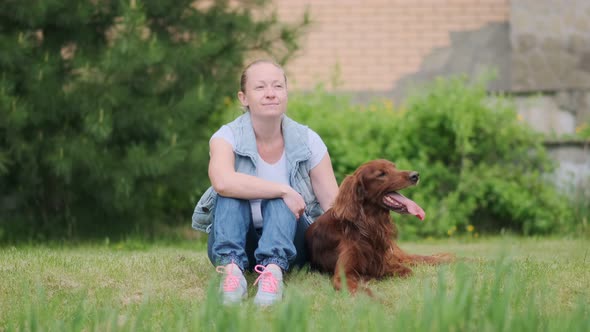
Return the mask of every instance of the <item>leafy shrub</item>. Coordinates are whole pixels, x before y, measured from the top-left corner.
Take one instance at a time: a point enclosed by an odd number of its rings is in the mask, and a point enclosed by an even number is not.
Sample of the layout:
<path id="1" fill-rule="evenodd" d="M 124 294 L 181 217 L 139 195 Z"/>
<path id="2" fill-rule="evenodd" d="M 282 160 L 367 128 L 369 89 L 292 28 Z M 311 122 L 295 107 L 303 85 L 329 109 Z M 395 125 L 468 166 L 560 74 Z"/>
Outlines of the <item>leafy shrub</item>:
<path id="1" fill-rule="evenodd" d="M 544 149 L 542 138 L 519 120 L 514 107 L 508 98 L 499 95 L 489 99 L 483 83 L 468 85 L 463 78 L 439 79 L 421 93 L 410 97 L 405 106 L 394 107 L 389 100 L 375 101 L 365 106 L 353 105 L 349 98 L 328 94 L 320 89 L 314 93 L 291 96 L 289 110 L 290 116 L 316 130 L 328 146 L 338 180 L 351 173 L 361 164 L 371 159 L 382 158 L 394 161 L 399 168 L 417 170 L 422 175 L 419 187 L 405 189 L 405 193 L 423 207 L 427 214 L 426 222 L 422 224 L 406 216 L 396 216 L 405 235 L 440 236 L 457 233 L 513 231 L 524 234 L 544 234 L 565 229 L 572 221 L 569 202 L 547 181 L 546 175 L 551 173 L 555 166 Z"/>
<path id="2" fill-rule="evenodd" d="M 198 195 L 207 187 L 207 128 L 211 124 L 210 115 L 223 108 L 223 99 L 235 93 L 244 61 L 250 51 L 273 54 L 282 63 L 299 47 L 297 39 L 307 19 L 292 26 L 279 23 L 275 16 L 263 14 L 253 18 L 251 10 L 264 8 L 265 0 L 245 3 L 237 8 L 224 1 L 212 1 L 196 10 L 194 0 L 96 1 L 67 1 L 0 1 L 0 12 L 5 13 L 0 21 L 0 240 L 18 239 L 69 238 L 123 234 L 135 231 L 150 236 L 157 224 L 186 224 Z"/>
<path id="3" fill-rule="evenodd" d="M 585 122 L 576 128 L 576 135 L 577 137 L 582 139 L 589 140 L 590 138 L 590 122 Z"/>

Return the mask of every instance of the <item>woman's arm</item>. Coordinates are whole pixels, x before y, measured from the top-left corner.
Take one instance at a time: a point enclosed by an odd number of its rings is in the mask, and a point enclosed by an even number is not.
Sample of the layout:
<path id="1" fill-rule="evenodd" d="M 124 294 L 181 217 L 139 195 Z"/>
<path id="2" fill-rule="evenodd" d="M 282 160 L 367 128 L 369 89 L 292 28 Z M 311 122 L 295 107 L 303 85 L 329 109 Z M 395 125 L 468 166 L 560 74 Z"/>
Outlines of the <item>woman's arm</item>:
<path id="1" fill-rule="evenodd" d="M 213 138 L 210 143 L 210 160 L 208 172 L 211 183 L 216 192 L 223 196 L 244 199 L 261 199 L 282 198 L 296 216 L 298 218 L 305 207 L 305 203 L 301 195 L 288 185 L 276 183 L 264 180 L 257 177 L 237 172 L 234 170 L 235 158 L 231 144 L 221 138 Z"/>
<path id="2" fill-rule="evenodd" d="M 326 151 L 326 154 L 317 166 L 310 171 L 310 175 L 313 189 L 322 209 L 326 211 L 331 207 L 338 193 L 338 185 L 334 173 L 329 154 Z"/>
<path id="3" fill-rule="evenodd" d="M 213 187 L 215 191 L 223 196 L 244 199 L 265 199 L 281 197 L 286 194 L 287 189 L 287 185 L 270 182 L 251 175 L 236 172 L 234 168 L 235 158 L 234 153 L 230 144 L 222 138 L 213 138 L 210 143 L 210 160 L 208 173 Z"/>

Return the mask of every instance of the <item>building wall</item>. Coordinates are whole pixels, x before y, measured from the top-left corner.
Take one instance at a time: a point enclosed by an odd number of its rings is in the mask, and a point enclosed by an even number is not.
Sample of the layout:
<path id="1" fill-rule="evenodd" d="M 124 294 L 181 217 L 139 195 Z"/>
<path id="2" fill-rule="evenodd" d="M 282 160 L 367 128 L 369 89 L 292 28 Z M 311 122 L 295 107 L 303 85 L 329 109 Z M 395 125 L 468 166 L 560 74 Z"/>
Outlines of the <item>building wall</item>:
<path id="1" fill-rule="evenodd" d="M 512 91 L 554 91 L 590 89 L 590 0 L 513 0 L 511 6 L 511 16 L 510 20 L 511 28 L 512 58 Z"/>
<path id="2" fill-rule="evenodd" d="M 513 93 L 519 115 L 535 129 L 555 139 L 548 145 L 551 154 L 560 164 L 556 177 L 558 183 L 587 184 L 590 179 L 590 154 L 586 143 L 562 141 L 558 138 L 574 134 L 577 128 L 590 119 L 590 0 L 340 0 L 273 0 L 279 19 L 284 22 L 292 22 L 301 18 L 305 10 L 309 10 L 313 24 L 304 39 L 302 51 L 286 67 L 292 90 L 310 90 L 322 82 L 328 90 L 352 92 L 358 102 L 377 96 L 402 100 L 412 88 L 431 81 L 436 77 L 463 74 L 472 79 L 491 69 L 497 71 L 496 79 L 488 85 L 489 90 Z"/>
<path id="3" fill-rule="evenodd" d="M 302 51 L 286 68 L 293 87 L 298 90 L 309 90 L 320 83 L 326 84 L 327 88 L 335 88 L 341 91 L 382 93 L 395 90 L 397 82 L 405 77 L 419 72 L 425 58 L 436 49 L 451 45 L 452 33 L 477 30 L 491 23 L 504 24 L 509 20 L 510 0 L 305 0 L 297 1 L 285 0 L 274 0 L 279 19 L 285 22 L 292 22 L 300 18 L 308 8 L 313 23 L 305 37 Z"/>
<path id="4" fill-rule="evenodd" d="M 568 0 L 564 2 L 557 0 L 514 0 L 511 5 L 510 29 L 511 51 L 510 78 L 511 82 L 510 91 L 520 93 L 519 99 L 529 99 L 519 102 L 521 113 L 537 129 L 558 135 L 575 133 L 576 128 L 590 120 L 590 0 Z"/>

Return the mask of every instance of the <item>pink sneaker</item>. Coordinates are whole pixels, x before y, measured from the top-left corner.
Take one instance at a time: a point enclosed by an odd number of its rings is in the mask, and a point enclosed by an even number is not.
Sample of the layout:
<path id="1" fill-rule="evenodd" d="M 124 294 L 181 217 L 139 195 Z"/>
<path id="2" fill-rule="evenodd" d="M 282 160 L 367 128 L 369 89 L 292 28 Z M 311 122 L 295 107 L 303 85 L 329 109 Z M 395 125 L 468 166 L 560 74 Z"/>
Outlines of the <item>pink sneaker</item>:
<path id="1" fill-rule="evenodd" d="M 253 303 L 259 306 L 270 306 L 281 300 L 283 295 L 283 286 L 282 272 L 279 266 L 273 265 L 273 267 L 269 268 L 270 265 L 266 267 L 259 265 L 254 266 L 255 271 L 260 274 L 254 283 L 255 285 L 258 284 L 258 290 Z"/>
<path id="2" fill-rule="evenodd" d="M 218 273 L 225 274 L 220 285 L 220 290 L 222 297 L 223 304 L 228 305 L 240 303 L 247 295 L 247 283 L 240 268 L 235 264 L 232 263 L 225 266 L 217 266 L 216 270 Z"/>

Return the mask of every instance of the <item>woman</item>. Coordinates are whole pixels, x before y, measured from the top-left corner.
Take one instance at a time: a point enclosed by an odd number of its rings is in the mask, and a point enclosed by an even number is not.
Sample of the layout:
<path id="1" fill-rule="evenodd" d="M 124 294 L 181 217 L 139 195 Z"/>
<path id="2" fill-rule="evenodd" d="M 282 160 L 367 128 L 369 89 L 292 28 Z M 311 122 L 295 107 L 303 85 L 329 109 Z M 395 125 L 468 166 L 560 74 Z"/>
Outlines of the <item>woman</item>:
<path id="1" fill-rule="evenodd" d="M 338 188 L 327 149 L 320 137 L 310 129 L 292 120 L 285 115 L 287 108 L 287 80 L 283 69 L 276 63 L 266 60 L 258 60 L 246 67 L 242 74 L 238 98 L 246 112 L 230 123 L 221 127 L 210 139 L 209 178 L 213 186 L 204 195 L 196 206 L 193 216 L 193 228 L 209 232 L 208 247 L 209 260 L 217 267 L 217 271 L 224 274 L 221 287 L 224 304 L 239 303 L 247 293 L 243 270 L 254 268 L 260 275 L 256 281 L 258 289 L 254 302 L 258 305 L 271 305 L 282 298 L 283 282 L 283 272 L 295 265 L 302 266 L 306 261 L 304 233 L 308 226 L 324 211 L 330 207 L 337 193 Z"/>

